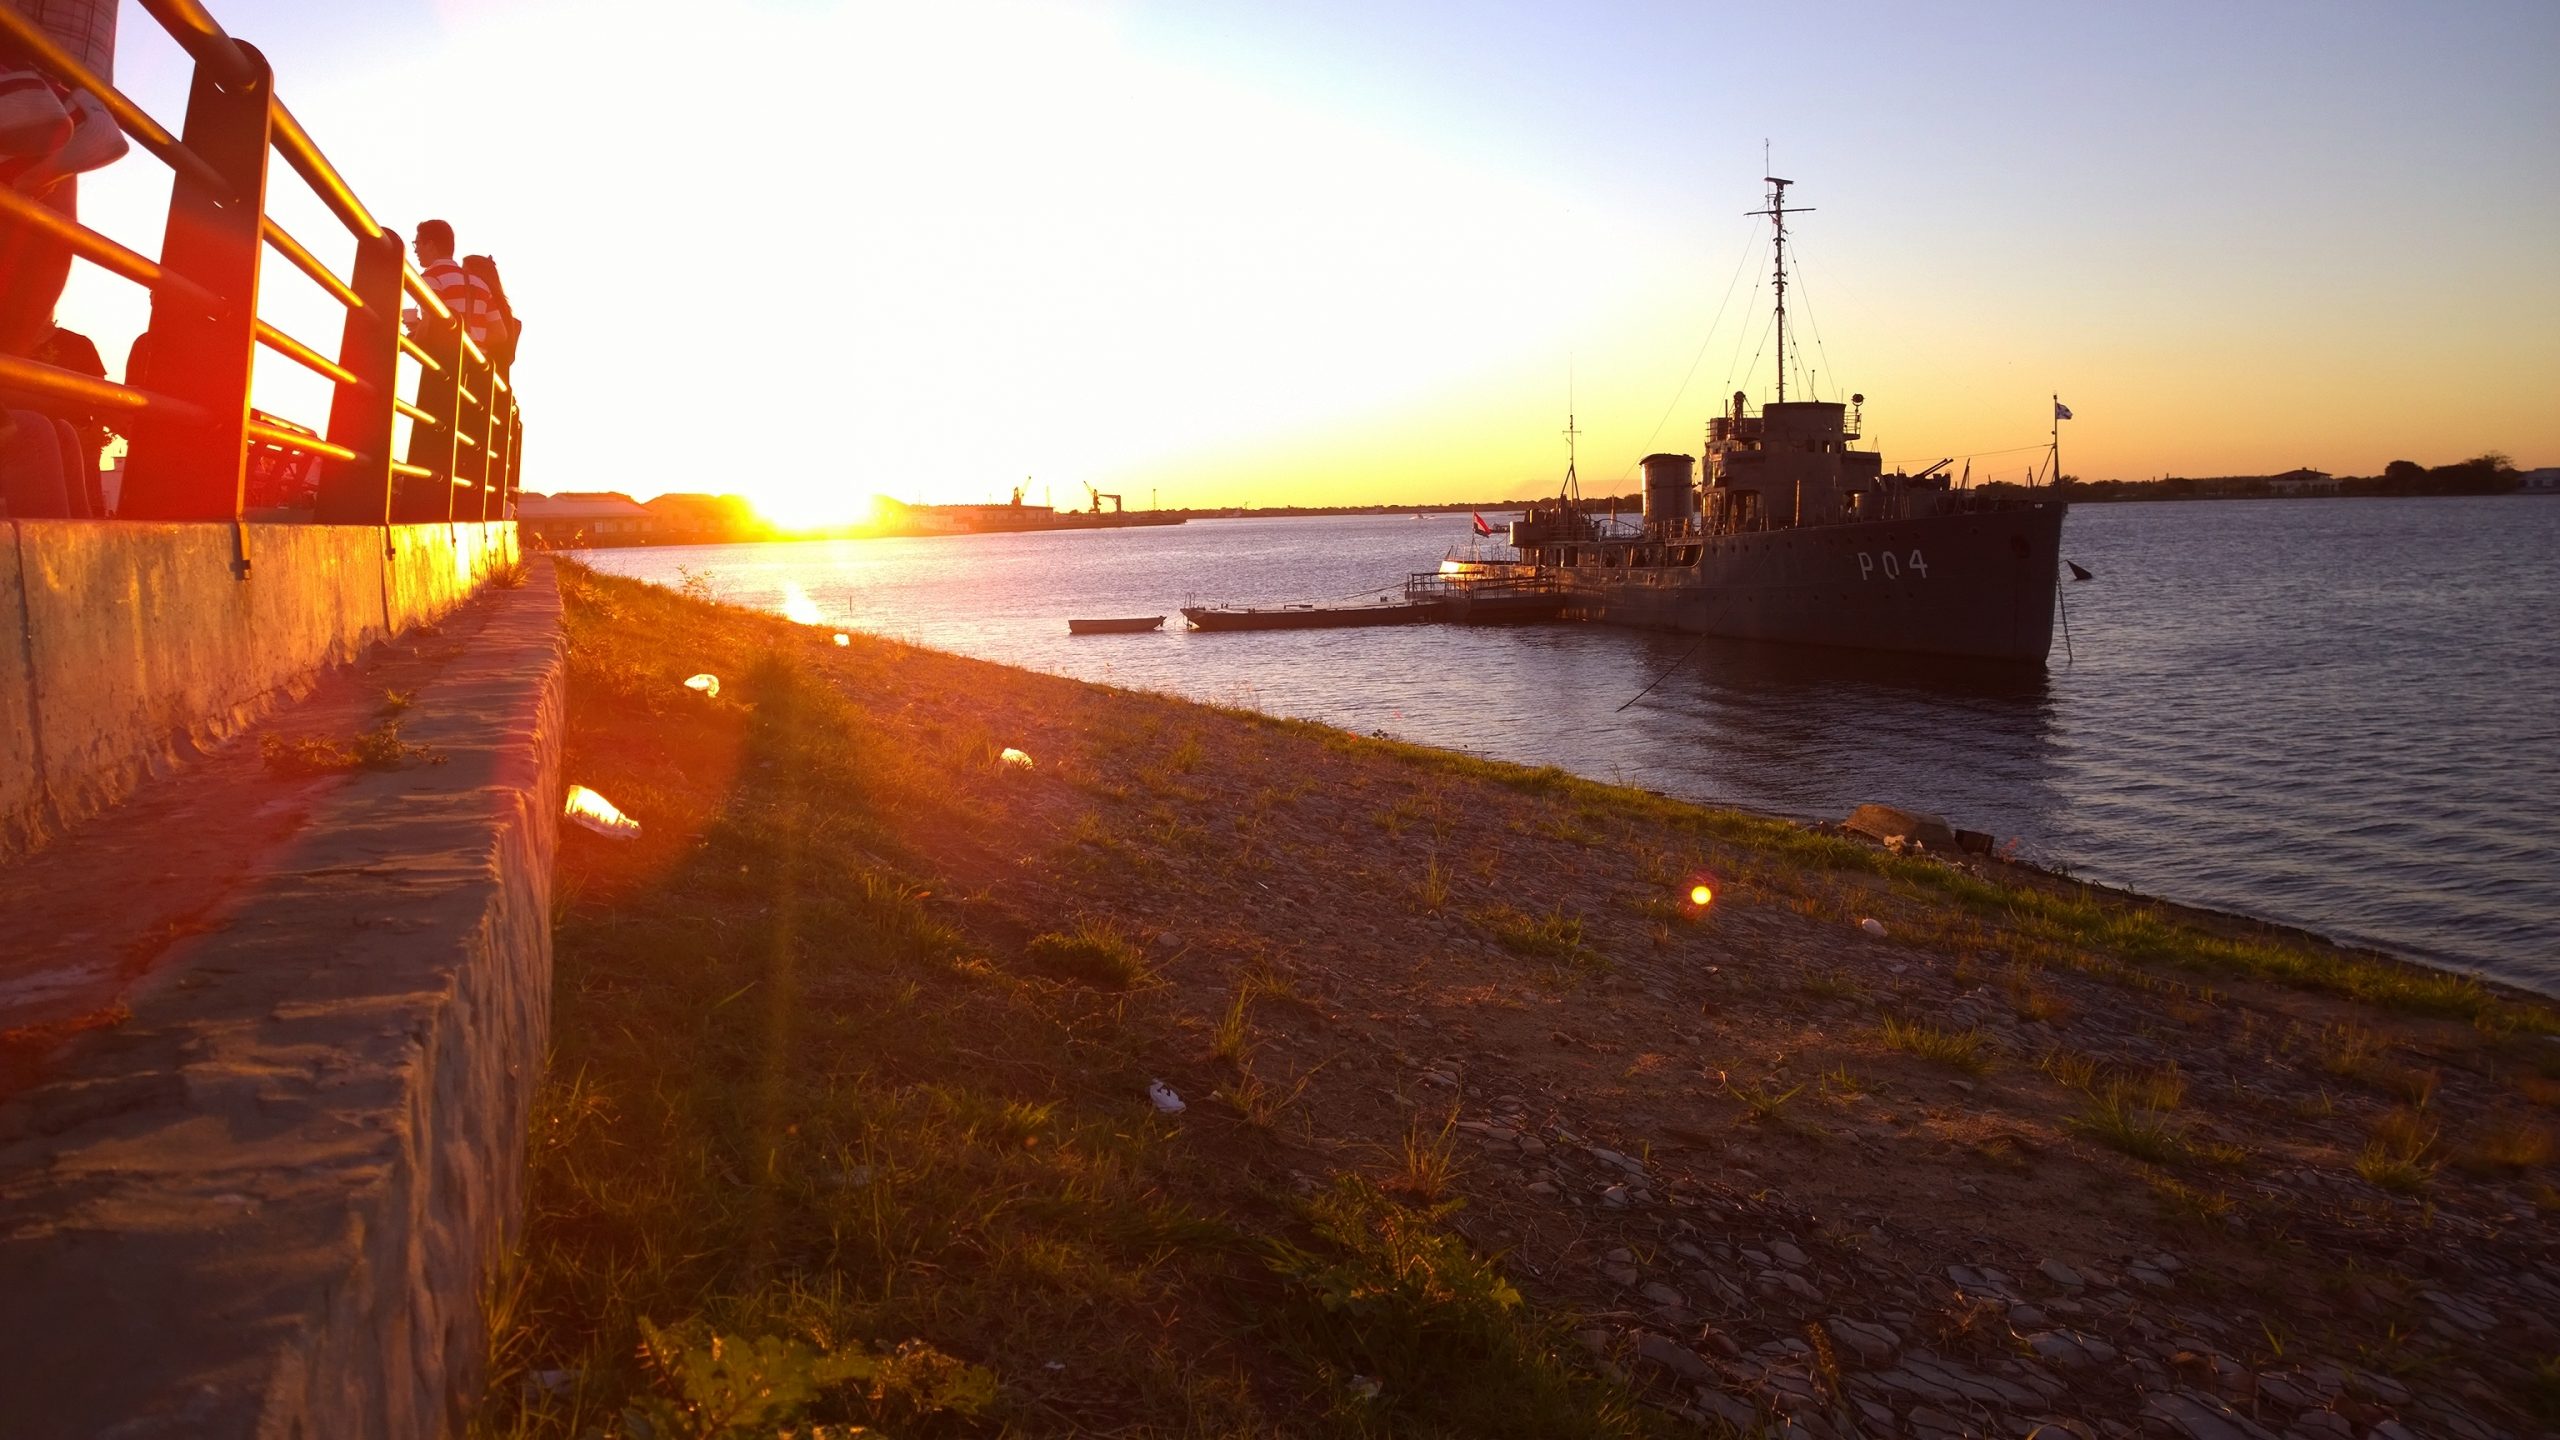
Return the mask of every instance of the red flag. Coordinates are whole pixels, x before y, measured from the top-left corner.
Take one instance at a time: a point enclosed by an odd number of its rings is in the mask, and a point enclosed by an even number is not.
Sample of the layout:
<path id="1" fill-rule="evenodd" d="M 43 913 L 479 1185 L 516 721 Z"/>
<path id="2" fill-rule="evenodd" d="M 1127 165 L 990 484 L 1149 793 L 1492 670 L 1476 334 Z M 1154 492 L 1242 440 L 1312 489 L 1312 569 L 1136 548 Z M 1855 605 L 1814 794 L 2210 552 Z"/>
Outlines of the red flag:
<path id="1" fill-rule="evenodd" d="M 1479 536 L 1490 536 L 1494 534 L 1494 530 L 1478 512 L 1473 518 L 1474 530 Z"/>

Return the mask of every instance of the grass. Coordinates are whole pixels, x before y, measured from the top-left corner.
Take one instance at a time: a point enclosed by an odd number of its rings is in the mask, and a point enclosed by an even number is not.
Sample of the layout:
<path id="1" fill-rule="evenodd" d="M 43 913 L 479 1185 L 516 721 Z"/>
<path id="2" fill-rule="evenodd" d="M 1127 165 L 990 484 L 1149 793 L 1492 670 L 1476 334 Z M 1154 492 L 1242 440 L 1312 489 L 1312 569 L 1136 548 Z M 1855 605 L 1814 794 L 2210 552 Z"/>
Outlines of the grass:
<path id="1" fill-rule="evenodd" d="M 381 771 L 397 770 L 412 759 L 431 764 L 444 764 L 446 758 L 429 746 L 403 741 L 398 720 L 386 718 L 378 726 L 343 739 L 310 735 L 291 736 L 270 732 L 260 739 L 260 761 L 269 772 L 283 776 L 313 776 L 362 770 Z M 406 705 L 387 709 L 393 715 Z"/>
<path id="2" fill-rule="evenodd" d="M 2439 1168 L 2434 1158 L 2440 1129 L 2419 1110 L 2403 1107 L 2387 1113 L 2378 1124 L 2354 1167 L 2359 1176 L 2379 1188 L 2403 1194 L 2414 1194 L 2425 1189 Z"/>
<path id="3" fill-rule="evenodd" d="M 1418 1204 L 1307 1159 L 1284 1134 L 1308 1079 L 1268 1085 L 1244 1062 L 1252 1007 L 1297 1000 L 1281 972 L 1247 956 L 1213 1042 L 1235 1065 L 1230 1101 L 1161 1117 L 1144 1100 L 1151 1076 L 1199 1091 L 1198 1044 L 1128 936 L 1105 921 L 974 934 L 957 884 L 921 858 L 924 836 L 991 833 L 1025 780 L 984 764 L 982 739 L 955 723 L 924 745 L 896 741 L 845 696 L 896 693 L 900 647 L 868 638 L 840 650 L 783 625 L 563 567 L 570 636 L 568 771 L 644 820 L 639 837 L 617 843 L 566 831 L 555 887 L 554 1055 L 534 1106 L 525 1242 L 493 1308 L 495 1365 L 474 1432 L 486 1436 L 806 1434 L 866 1425 L 905 1436 L 1059 1433 L 1641 1435 L 1653 1422 L 1448 1225 L 1450 1160 L 1423 1126 L 1397 1165 Z M 719 706 L 694 704 L 674 681 L 705 668 L 727 680 Z M 1289 1199 L 1289 1174 L 1316 1164 L 1315 1196 Z M 1361 1400 L 1353 1375 L 1382 1382 Z"/>
<path id="4" fill-rule="evenodd" d="M 1588 953 L 1583 944 L 1584 924 L 1580 917 L 1568 916 L 1559 908 L 1544 915 L 1531 915 L 1509 906 L 1497 906 L 1484 913 L 1482 919 L 1498 943 L 1515 954 L 1578 964 Z"/>
<path id="5" fill-rule="evenodd" d="M 2083 1109 L 2068 1122 L 2070 1130 L 2123 1153 L 2155 1165 L 2168 1165 L 2186 1159 L 2188 1151 L 2183 1131 L 2155 1111 L 2144 1108 L 2120 1088 L 2110 1086 L 2091 1095 Z"/>
<path id="6" fill-rule="evenodd" d="M 1888 1047 L 1974 1075 L 1987 1073 L 1991 1063 L 1987 1040 L 1976 1028 L 1955 1031 L 1889 1016 L 1882 1021 L 1880 1037 Z"/>
<path id="7" fill-rule="evenodd" d="M 1749 1119 L 1756 1123 L 1786 1126 L 1793 1123 L 1784 1113 L 1786 1105 L 1806 1088 L 1801 1084 L 1780 1091 L 1775 1089 L 1766 1081 L 1756 1082 L 1749 1088 L 1737 1087 L 1727 1080 L 1723 1087 L 1726 1094 L 1741 1102 L 1749 1113 Z"/>
<path id="8" fill-rule="evenodd" d="M 1024 955 L 1032 965 L 1056 977 L 1108 989 L 1128 989 L 1154 978 L 1139 948 L 1110 923 L 1087 921 L 1068 932 L 1045 933 L 1034 937 L 1025 945 Z"/>

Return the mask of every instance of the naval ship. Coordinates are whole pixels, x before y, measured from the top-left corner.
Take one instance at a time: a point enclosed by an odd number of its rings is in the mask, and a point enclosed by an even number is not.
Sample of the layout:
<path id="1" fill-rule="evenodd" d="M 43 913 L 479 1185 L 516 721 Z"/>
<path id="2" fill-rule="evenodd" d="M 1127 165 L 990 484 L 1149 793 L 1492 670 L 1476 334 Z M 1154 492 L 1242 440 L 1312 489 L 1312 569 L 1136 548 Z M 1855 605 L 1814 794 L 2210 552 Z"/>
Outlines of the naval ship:
<path id="1" fill-rule="evenodd" d="M 1741 391 L 1706 426 L 1703 484 L 1691 454 L 1662 452 L 1643 459 L 1642 522 L 1631 531 L 1580 502 L 1569 459 L 1565 494 L 1533 506 L 1508 531 L 1518 560 L 1451 562 L 1443 583 L 1456 590 L 1473 582 L 1540 583 L 1562 591 L 1566 617 L 1743 639 L 2041 664 L 2050 652 L 2064 503 L 1992 496 L 1951 485 L 1944 460 L 1916 474 L 1883 474 L 1880 453 L 1858 449 L 1863 394 L 1844 403 L 1786 399 L 1786 228 L 1788 180 L 1768 176 L 1770 215 L 1777 236 L 1776 398 L 1754 411 Z"/>

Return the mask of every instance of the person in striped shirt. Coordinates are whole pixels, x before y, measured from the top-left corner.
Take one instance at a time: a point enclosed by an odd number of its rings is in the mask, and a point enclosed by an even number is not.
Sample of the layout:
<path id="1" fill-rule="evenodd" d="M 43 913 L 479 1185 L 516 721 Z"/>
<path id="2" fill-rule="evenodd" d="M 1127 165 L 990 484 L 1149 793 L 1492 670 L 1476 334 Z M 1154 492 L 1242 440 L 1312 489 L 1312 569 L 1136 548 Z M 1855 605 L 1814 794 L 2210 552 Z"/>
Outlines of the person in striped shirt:
<path id="1" fill-rule="evenodd" d="M 500 314 L 496 298 L 484 281 L 468 273 L 455 258 L 455 235 L 450 223 L 439 219 L 420 221 L 412 243 L 424 278 L 437 292 L 440 299 L 459 320 L 474 343 L 485 347 Z M 413 331 L 424 322 L 414 309 L 406 313 Z"/>

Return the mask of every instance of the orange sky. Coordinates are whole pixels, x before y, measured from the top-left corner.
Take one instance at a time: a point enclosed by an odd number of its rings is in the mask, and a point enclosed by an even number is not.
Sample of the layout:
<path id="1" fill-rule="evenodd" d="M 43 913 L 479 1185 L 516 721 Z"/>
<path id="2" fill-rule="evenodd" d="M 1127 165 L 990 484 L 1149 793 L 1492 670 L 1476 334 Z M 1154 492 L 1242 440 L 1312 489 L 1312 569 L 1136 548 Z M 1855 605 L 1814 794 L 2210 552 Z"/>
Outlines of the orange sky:
<path id="1" fill-rule="evenodd" d="M 1075 504 L 1085 483 L 1170 504 L 1417 502 L 1529 491 L 1559 474 L 1568 391 L 1581 423 L 1585 483 L 1612 489 L 1648 449 L 1692 449 L 1720 393 L 1769 389 L 1761 142 L 1796 182 L 1805 386 L 1867 394 L 1868 433 L 1895 465 L 1973 455 L 1975 478 L 2023 475 L 2061 393 L 2065 468 L 2092 478 L 2440 463 L 2495 447 L 2528 465 L 2560 463 L 2560 86 L 2560 8 L 2485 2 L 2442 15 L 2383 5 L 2143 7 L 2138 15 L 2004 5 L 1708 11 L 1689 6 L 1077 4 L 606 4 L 584 0 L 324 7 L 307 0 L 224 0 L 224 23 L 270 54 L 286 99 L 389 223 L 440 214 L 501 261 L 521 313 L 531 489 L 740 490 L 787 520 L 828 520 L 880 491 L 920 500 L 996 499 L 1024 478 Z M 150 249 L 166 173 L 138 154 L 89 186 L 90 219 Z M 184 72 L 149 20 L 129 6 L 120 79 L 173 123 Z M 84 276 L 63 312 L 117 360 L 142 311 L 121 282 Z M 336 322 L 288 269 L 270 266 L 269 318 L 332 349 Z M 323 402 L 271 361 L 260 394 L 269 407 L 317 421 Z M 328 229 L 284 178 L 279 206 L 306 238 Z"/>

